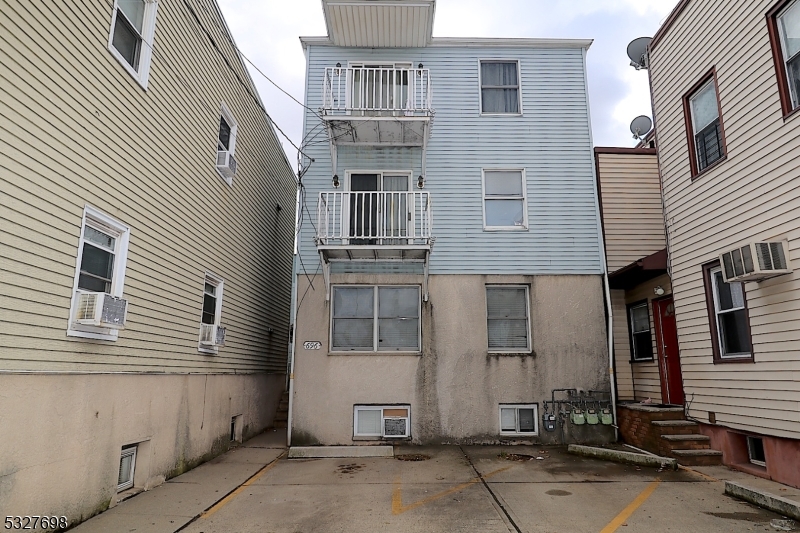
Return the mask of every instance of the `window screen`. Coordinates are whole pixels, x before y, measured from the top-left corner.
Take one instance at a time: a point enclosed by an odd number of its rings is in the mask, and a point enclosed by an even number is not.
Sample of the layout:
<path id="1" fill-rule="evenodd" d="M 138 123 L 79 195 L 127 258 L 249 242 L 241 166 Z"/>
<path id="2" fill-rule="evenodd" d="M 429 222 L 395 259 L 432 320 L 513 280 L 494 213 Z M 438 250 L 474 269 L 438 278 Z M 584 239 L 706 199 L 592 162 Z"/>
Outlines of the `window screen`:
<path id="1" fill-rule="evenodd" d="M 381 435 L 382 431 L 381 432 L 382 409 L 378 408 L 373 410 L 361 409 L 357 410 L 357 422 L 356 435 Z"/>
<path id="2" fill-rule="evenodd" d="M 488 344 L 490 350 L 528 351 L 529 347 L 528 336 L 528 292 L 526 287 L 487 287 L 487 296 Z"/>
<path id="3" fill-rule="evenodd" d="M 419 293 L 418 288 L 386 288 L 382 287 L 378 289 L 379 308 L 378 327 L 379 343 L 378 350 L 418 350 L 419 312 L 420 312 Z"/>
<path id="4" fill-rule="evenodd" d="M 343 350 L 372 350 L 374 345 L 374 289 L 370 287 L 349 288 L 343 287 L 335 287 L 333 297 L 333 348 Z"/>
<path id="5" fill-rule="evenodd" d="M 485 227 L 501 227 L 520 228 L 525 226 L 525 198 L 522 171 L 484 171 L 484 189 Z"/>
<path id="6" fill-rule="evenodd" d="M 419 287 L 333 287 L 333 341 L 332 346 L 333 350 L 354 351 L 420 351 L 420 294 Z"/>

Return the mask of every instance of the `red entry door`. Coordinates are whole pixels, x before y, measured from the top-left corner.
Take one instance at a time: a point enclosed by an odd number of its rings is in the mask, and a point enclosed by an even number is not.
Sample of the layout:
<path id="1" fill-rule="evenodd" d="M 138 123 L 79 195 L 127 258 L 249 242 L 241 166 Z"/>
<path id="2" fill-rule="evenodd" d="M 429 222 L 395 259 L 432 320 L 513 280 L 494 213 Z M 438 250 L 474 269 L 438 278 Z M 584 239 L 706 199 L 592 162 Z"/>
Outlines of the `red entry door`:
<path id="1" fill-rule="evenodd" d="M 653 301 L 653 307 L 662 395 L 662 402 L 679 405 L 684 405 L 684 394 L 679 352 L 674 302 L 673 298 L 671 296 Z"/>

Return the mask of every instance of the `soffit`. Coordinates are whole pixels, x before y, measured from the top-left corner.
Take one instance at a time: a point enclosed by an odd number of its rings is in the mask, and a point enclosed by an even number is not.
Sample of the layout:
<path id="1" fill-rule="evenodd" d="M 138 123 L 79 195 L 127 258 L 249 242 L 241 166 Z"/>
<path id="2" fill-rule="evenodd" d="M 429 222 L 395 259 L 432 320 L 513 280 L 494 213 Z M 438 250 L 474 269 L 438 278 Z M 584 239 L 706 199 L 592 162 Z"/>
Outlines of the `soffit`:
<path id="1" fill-rule="evenodd" d="M 435 7 L 435 0 L 322 0 L 328 35 L 334 45 L 346 47 L 389 48 L 417 48 L 427 46 L 431 41 Z"/>

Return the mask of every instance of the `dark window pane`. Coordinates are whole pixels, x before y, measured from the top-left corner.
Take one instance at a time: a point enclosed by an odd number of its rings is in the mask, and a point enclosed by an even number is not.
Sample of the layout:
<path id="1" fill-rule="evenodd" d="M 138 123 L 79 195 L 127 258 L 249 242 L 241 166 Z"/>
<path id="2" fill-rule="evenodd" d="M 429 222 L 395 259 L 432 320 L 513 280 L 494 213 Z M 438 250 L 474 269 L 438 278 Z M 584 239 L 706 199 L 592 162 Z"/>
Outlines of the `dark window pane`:
<path id="1" fill-rule="evenodd" d="M 721 158 L 724 154 L 722 148 L 720 126 L 719 118 L 718 118 L 695 136 L 697 147 L 697 151 L 699 170 L 701 171 Z"/>
<path id="2" fill-rule="evenodd" d="M 719 322 L 720 334 L 723 344 L 721 351 L 723 355 L 751 353 L 751 348 L 747 323 L 746 310 L 742 309 L 740 310 L 719 315 Z"/>
<path id="3" fill-rule="evenodd" d="M 80 272 L 87 273 L 110 282 L 112 279 L 114 259 L 114 254 L 96 247 L 88 243 L 84 243 Z"/>
<path id="4" fill-rule="evenodd" d="M 651 333 L 649 330 L 644 332 L 633 334 L 634 359 L 639 360 L 653 359 L 653 347 Z"/>
<path id="5" fill-rule="evenodd" d="M 105 293 L 110 293 L 110 283 L 102 279 L 82 273 L 79 276 L 78 288 L 85 291 Z"/>
<path id="6" fill-rule="evenodd" d="M 532 432 L 535 430 L 534 411 L 533 409 L 519 409 L 518 412 L 519 420 L 520 432 Z"/>
<path id="7" fill-rule="evenodd" d="M 204 295 L 204 300 L 202 318 L 202 323 L 207 324 L 215 324 L 216 318 L 216 310 L 217 302 L 215 297 L 207 294 Z"/>
<path id="8" fill-rule="evenodd" d="M 114 47 L 130 65 L 133 69 L 138 71 L 141 43 L 141 39 L 134 29 L 128 22 L 124 16 L 117 12 L 112 43 Z"/>
<path id="9" fill-rule="evenodd" d="M 228 151 L 230 145 L 231 127 L 227 123 L 223 117 L 220 118 L 219 135 L 219 142 L 220 146 L 223 150 Z"/>
<path id="10" fill-rule="evenodd" d="M 798 106 L 800 98 L 800 56 L 797 56 L 787 63 L 788 73 L 788 81 L 792 91 L 792 106 L 793 108 Z"/>

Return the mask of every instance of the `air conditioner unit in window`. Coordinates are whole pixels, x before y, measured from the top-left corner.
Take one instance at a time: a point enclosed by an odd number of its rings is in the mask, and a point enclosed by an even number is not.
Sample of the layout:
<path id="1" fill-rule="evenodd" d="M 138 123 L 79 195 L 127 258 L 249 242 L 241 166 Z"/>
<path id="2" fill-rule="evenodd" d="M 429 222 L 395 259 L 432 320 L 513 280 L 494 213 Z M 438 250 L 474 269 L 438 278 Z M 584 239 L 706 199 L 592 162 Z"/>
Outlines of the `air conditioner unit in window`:
<path id="1" fill-rule="evenodd" d="M 232 153 L 228 151 L 218 151 L 216 169 L 224 176 L 229 179 L 232 179 L 236 173 L 237 163 Z"/>
<path id="2" fill-rule="evenodd" d="M 209 324 L 202 324 L 201 329 L 200 344 L 203 346 L 212 347 L 223 346 L 225 342 L 226 328 L 217 325 Z"/>
<path id="3" fill-rule="evenodd" d="M 405 438 L 409 436 L 409 420 L 408 416 L 387 416 L 384 410 L 383 427 L 383 438 Z"/>
<path id="4" fill-rule="evenodd" d="M 105 293 L 82 291 L 77 291 L 77 300 L 73 319 L 75 324 L 114 329 L 124 329 L 127 315 L 127 300 L 115 297 Z"/>
<path id="5" fill-rule="evenodd" d="M 775 241 L 771 242 L 753 242 L 726 252 L 720 255 L 720 260 L 724 277 L 726 282 L 736 282 L 759 281 L 777 276 L 791 273 L 792 271 L 788 262 L 788 241 Z"/>

